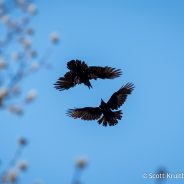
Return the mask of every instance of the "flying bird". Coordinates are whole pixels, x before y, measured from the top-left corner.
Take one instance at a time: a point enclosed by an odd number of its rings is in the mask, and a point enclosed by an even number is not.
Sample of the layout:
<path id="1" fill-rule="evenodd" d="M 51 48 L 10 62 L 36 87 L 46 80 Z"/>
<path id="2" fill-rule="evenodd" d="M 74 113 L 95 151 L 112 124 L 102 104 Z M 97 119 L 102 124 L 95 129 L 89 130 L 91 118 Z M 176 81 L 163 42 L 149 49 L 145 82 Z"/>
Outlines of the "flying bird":
<path id="1" fill-rule="evenodd" d="M 122 111 L 120 110 L 118 110 L 125 102 L 127 98 L 127 96 L 131 94 L 134 88 L 134 85 L 131 83 L 127 83 L 127 84 L 123 86 L 117 91 L 112 95 L 107 103 L 105 102 L 101 99 L 101 103 L 99 107 L 90 107 L 78 108 L 70 109 L 67 111 L 67 115 L 75 119 L 79 118 L 83 120 L 98 120 L 98 123 L 103 125 L 104 126 L 108 126 L 106 125 L 112 126 L 116 125 L 118 122 L 118 120 L 121 120 L 122 116 Z"/>
<path id="2" fill-rule="evenodd" d="M 72 60 L 67 63 L 67 67 L 69 70 L 64 76 L 59 78 L 55 84 L 54 84 L 56 89 L 61 91 L 69 89 L 77 85 L 78 84 L 82 84 L 86 85 L 89 89 L 93 87 L 92 86 L 90 82 L 91 79 L 97 80 L 98 78 L 103 79 L 113 79 L 119 77 L 122 73 L 120 69 L 116 69 L 111 67 L 105 66 L 106 67 L 94 66 L 88 66 L 84 61 L 78 60 Z"/>

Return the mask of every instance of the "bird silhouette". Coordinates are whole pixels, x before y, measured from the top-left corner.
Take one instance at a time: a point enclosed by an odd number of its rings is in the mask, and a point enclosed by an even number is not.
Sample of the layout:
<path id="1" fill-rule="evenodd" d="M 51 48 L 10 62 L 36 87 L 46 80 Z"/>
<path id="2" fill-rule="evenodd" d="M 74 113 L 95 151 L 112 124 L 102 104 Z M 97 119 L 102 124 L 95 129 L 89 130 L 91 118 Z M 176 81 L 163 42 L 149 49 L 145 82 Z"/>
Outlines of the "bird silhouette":
<path id="1" fill-rule="evenodd" d="M 127 96 L 131 94 L 134 88 L 134 85 L 131 83 L 127 83 L 127 84 L 123 86 L 116 92 L 112 95 L 107 103 L 105 103 L 101 98 L 101 103 L 99 107 L 90 107 L 78 108 L 70 109 L 67 111 L 67 115 L 75 119 L 79 118 L 83 120 L 98 120 L 98 123 L 103 125 L 104 126 L 108 126 L 106 125 L 112 126 L 116 125 L 118 122 L 118 120 L 121 120 L 122 116 L 122 111 L 118 109 L 123 105 L 127 98 Z"/>
<path id="2" fill-rule="evenodd" d="M 72 60 L 67 63 L 67 67 L 69 70 L 64 76 L 59 78 L 54 85 L 56 89 L 61 91 L 69 89 L 77 85 L 78 84 L 82 84 L 86 85 L 89 89 L 93 87 L 92 86 L 90 82 L 91 79 L 97 80 L 98 78 L 103 79 L 113 79 L 119 77 L 122 73 L 123 72 L 119 69 L 116 69 L 111 67 L 105 66 L 106 67 L 92 66 L 88 66 L 84 61 L 78 60 Z"/>

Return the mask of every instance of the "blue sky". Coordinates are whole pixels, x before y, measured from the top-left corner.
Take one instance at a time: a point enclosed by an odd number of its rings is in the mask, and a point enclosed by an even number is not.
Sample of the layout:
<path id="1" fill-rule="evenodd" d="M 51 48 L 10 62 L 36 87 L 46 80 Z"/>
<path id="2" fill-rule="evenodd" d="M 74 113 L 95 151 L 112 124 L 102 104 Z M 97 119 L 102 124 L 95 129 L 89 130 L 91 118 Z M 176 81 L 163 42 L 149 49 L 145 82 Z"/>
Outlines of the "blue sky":
<path id="1" fill-rule="evenodd" d="M 24 90 L 34 87 L 39 90 L 39 97 L 37 101 L 27 108 L 24 117 L 16 117 L 6 112 L 0 112 L 1 116 L 0 143 L 1 152 L 0 157 L 4 162 L 8 161 L 16 147 L 16 140 L 21 136 L 27 137 L 30 143 L 22 156 L 30 162 L 30 169 L 22 178 L 23 183 L 29 183 L 36 178 L 41 178 L 46 184 L 53 183 L 70 183 L 74 169 L 75 159 L 79 156 L 86 156 L 89 161 L 89 167 L 83 172 L 82 181 L 87 184 L 135 183 L 139 184 L 146 183 L 151 184 L 156 182 L 152 180 L 146 180 L 141 177 L 144 172 L 154 172 L 161 166 L 167 168 L 171 173 L 178 172 L 184 172 L 183 124 L 184 88 L 183 80 L 184 76 L 183 70 L 184 66 L 184 22 L 184 2 L 179 0 L 148 1 L 144 0 L 136 1 L 107 1 L 103 0 L 86 1 L 80 0 L 76 1 L 56 0 L 50 1 L 46 0 L 37 2 L 39 13 L 33 20 L 32 25 L 36 30 L 34 41 L 35 46 L 42 52 L 46 46 L 49 33 L 53 30 L 60 32 L 61 42 L 50 59 L 55 67 L 49 71 L 43 71 L 27 79 L 24 84 Z M 99 104 L 101 98 L 108 100 L 112 93 L 120 88 L 125 82 L 133 82 L 136 87 L 133 93 L 122 108 L 124 117 L 117 126 L 104 128 L 100 126 L 95 122 L 86 122 L 71 119 L 65 115 L 66 110 L 73 107 L 94 106 Z M 53 84 L 59 76 L 66 72 L 66 61 L 77 58 L 85 61 L 90 65 L 111 66 L 123 69 L 123 76 L 117 79 L 104 81 L 100 80 L 92 82 L 94 88 L 90 90 L 82 85 L 68 91 L 58 92 L 53 88 Z M 182 183 L 182 180 L 168 180 L 168 184 Z"/>

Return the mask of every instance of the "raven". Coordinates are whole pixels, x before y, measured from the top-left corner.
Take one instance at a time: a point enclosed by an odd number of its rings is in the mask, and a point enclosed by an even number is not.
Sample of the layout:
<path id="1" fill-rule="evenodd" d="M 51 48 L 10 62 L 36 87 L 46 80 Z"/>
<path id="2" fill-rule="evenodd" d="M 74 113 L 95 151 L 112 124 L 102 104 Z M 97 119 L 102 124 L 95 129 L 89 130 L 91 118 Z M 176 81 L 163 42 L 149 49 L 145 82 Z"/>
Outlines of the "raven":
<path id="1" fill-rule="evenodd" d="M 128 95 L 130 95 L 134 88 L 134 86 L 132 83 L 128 83 L 124 86 L 123 86 L 116 92 L 112 95 L 107 103 L 105 103 L 101 98 L 101 103 L 99 107 L 92 107 L 78 108 L 70 109 L 67 111 L 67 115 L 75 119 L 80 118 L 83 120 L 98 120 L 98 123 L 103 125 L 104 126 L 108 126 L 106 125 L 112 126 L 116 125 L 118 122 L 118 120 L 121 120 L 122 116 L 122 111 L 118 109 L 123 105 L 126 100 Z M 114 110 L 119 110 L 117 111 L 112 111 Z"/>
<path id="2" fill-rule="evenodd" d="M 90 80 L 94 79 L 97 80 L 98 78 L 105 79 L 113 79 L 120 76 L 122 73 L 120 69 L 116 69 L 111 67 L 105 66 L 106 67 L 92 66 L 88 66 L 84 61 L 78 60 L 72 60 L 67 63 L 67 67 L 69 70 L 64 76 L 59 78 L 55 84 L 55 88 L 61 91 L 66 90 L 77 85 L 78 84 L 82 84 L 82 83 L 87 86 L 88 86 L 89 89 L 93 87 L 92 86 L 90 82 Z"/>

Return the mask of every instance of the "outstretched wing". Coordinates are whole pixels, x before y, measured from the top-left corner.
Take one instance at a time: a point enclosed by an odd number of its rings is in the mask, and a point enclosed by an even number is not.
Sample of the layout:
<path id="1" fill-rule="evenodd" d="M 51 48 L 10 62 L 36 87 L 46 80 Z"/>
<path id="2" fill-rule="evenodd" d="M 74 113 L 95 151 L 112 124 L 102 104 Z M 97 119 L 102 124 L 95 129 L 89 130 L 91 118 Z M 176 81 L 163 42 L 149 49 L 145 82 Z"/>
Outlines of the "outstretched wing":
<path id="1" fill-rule="evenodd" d="M 91 66 L 88 70 L 90 80 L 91 79 L 95 79 L 99 78 L 104 79 L 113 79 L 119 77 L 122 73 L 123 72 L 119 69 L 116 69 L 111 67 L 105 66 L 107 67 L 102 67 Z"/>
<path id="2" fill-rule="evenodd" d="M 110 108 L 114 110 L 119 108 L 122 104 L 123 105 L 126 100 L 128 95 L 130 95 L 134 88 L 134 85 L 131 83 L 127 83 L 126 85 L 121 87 L 118 91 L 113 94 L 107 103 Z"/>
<path id="3" fill-rule="evenodd" d="M 64 76 L 65 77 L 60 77 L 54 85 L 56 89 L 62 91 L 70 88 L 75 86 L 76 85 L 75 82 L 75 75 L 74 73 L 70 71 L 71 72 L 67 72 Z"/>
<path id="4" fill-rule="evenodd" d="M 70 109 L 67 111 L 67 115 L 70 117 L 74 118 L 75 119 L 79 118 L 83 120 L 96 120 L 100 118 L 102 114 L 101 109 L 97 107 L 91 108 L 93 107 L 86 107 L 84 108 L 80 108 Z"/>

